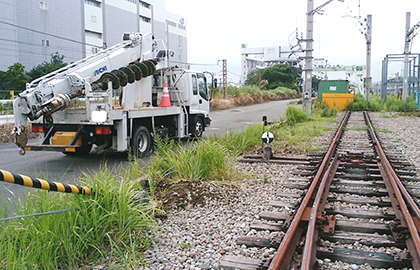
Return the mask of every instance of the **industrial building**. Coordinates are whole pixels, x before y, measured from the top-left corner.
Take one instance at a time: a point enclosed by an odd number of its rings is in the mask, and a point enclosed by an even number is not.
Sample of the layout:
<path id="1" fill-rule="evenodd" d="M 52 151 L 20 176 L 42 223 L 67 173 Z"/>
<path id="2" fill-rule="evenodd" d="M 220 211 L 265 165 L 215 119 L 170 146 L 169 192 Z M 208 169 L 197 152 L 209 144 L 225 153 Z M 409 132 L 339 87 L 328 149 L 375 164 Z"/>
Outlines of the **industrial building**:
<path id="1" fill-rule="evenodd" d="M 0 2 L 0 70 L 4 71 L 10 66 L 17 62 L 24 64 L 26 72 L 37 65 L 50 60 L 52 54 L 57 52 L 65 56 L 64 61 L 68 63 L 76 61 L 97 52 L 104 47 L 113 45 L 122 41 L 123 32 L 139 32 L 143 34 L 154 33 L 155 37 L 164 41 L 167 47 L 175 52 L 175 56 L 171 59 L 176 63 L 187 63 L 187 34 L 186 21 L 181 17 L 166 11 L 166 0 L 71 0 L 65 1 L 53 0 L 36 1 L 32 0 L 5 0 Z"/>
<path id="2" fill-rule="evenodd" d="M 302 52 L 292 52 L 289 46 L 269 46 L 265 47 L 249 48 L 246 44 L 242 44 L 241 53 L 241 83 L 245 82 L 248 74 L 258 69 L 262 69 L 268 67 L 280 64 L 287 64 L 295 67 L 302 68 L 303 62 L 302 60 L 303 54 Z"/>

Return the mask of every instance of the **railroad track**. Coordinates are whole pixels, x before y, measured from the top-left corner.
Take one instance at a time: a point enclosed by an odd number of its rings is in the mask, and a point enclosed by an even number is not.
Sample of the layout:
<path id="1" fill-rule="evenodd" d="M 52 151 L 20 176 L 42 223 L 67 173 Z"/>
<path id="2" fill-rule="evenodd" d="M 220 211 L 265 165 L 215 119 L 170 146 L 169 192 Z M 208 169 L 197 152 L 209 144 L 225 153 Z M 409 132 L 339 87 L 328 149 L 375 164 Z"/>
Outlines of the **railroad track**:
<path id="1" fill-rule="evenodd" d="M 261 212 L 259 216 L 261 221 L 250 225 L 252 230 L 279 231 L 278 237 L 273 239 L 250 236 L 242 236 L 237 243 L 249 247 L 276 248 L 275 254 L 261 259 L 227 256 L 220 263 L 220 269 L 341 269 L 340 265 L 349 269 L 358 269 L 363 264 L 373 268 L 420 269 L 420 211 L 417 203 L 419 198 L 420 179 L 416 179 L 416 170 L 392 144 L 386 143 L 383 147 L 375 132 L 368 114 L 364 112 L 347 112 L 343 118 L 323 158 L 315 157 L 302 163 L 301 170 L 292 178 L 285 182 L 284 186 L 295 192 L 277 192 L 278 200 L 270 202 L 267 207 L 270 211 Z M 257 162 L 254 156 L 251 162 Z"/>

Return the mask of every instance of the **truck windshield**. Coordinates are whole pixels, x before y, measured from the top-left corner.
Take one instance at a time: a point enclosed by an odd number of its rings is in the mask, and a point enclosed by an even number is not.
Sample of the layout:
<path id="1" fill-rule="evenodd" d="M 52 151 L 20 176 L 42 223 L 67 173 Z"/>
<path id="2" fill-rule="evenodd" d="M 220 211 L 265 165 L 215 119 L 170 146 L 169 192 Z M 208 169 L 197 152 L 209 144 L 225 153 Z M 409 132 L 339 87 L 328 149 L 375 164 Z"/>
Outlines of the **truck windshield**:
<path id="1" fill-rule="evenodd" d="M 206 80 L 205 76 L 201 74 L 197 74 L 198 80 L 199 93 L 202 98 L 206 100 L 208 100 L 208 94 Z"/>

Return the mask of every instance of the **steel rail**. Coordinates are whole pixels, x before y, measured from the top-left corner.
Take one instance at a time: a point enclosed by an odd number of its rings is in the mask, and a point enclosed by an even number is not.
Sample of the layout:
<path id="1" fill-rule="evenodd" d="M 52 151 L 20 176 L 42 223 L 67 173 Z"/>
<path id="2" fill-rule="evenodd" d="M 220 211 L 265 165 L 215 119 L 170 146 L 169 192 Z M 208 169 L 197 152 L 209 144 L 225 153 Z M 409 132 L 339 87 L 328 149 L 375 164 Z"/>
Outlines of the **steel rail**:
<path id="1" fill-rule="evenodd" d="M 408 193 L 405 189 L 402 184 L 392 167 L 385 154 L 375 133 L 372 124 L 368 115 L 365 111 L 364 116 L 369 127 L 369 131 L 374 144 L 382 164 L 386 171 L 391 177 L 389 177 L 396 198 L 399 204 L 401 210 L 403 214 L 414 245 L 414 251 L 410 249 L 410 253 L 415 251 L 415 254 L 411 254 L 413 257 L 420 258 L 420 237 L 413 219 L 410 213 L 406 203 L 404 199 L 406 197 L 411 198 Z M 407 200 L 410 206 L 413 210 L 416 208 L 418 209 L 416 205 L 412 205 L 411 202 L 415 202 L 412 199 L 411 200 Z M 402 193 L 403 189 L 407 193 L 403 197 Z M 401 186 L 397 184 L 399 180 Z"/>
<path id="2" fill-rule="evenodd" d="M 315 198 L 313 204 L 311 211 L 310 218 L 308 224 L 307 231 L 305 239 L 305 243 L 302 255 L 301 269 L 309 270 L 312 269 L 313 262 L 316 257 L 316 249 L 314 244 L 316 240 L 318 235 L 317 224 L 318 213 L 324 210 L 326 202 L 328 192 L 333 178 L 337 170 L 339 162 L 338 155 L 335 155 L 333 160 L 328 167 L 327 171 L 322 178 L 321 184 L 320 184 Z"/>
<path id="3" fill-rule="evenodd" d="M 396 182 L 402 194 L 407 201 L 410 207 L 414 212 L 419 219 L 420 221 L 420 210 L 418 206 L 411 196 L 410 195 L 395 171 L 390 164 L 390 163 L 387 158 L 386 159 L 387 163 L 391 169 L 389 171 L 392 176 Z M 372 128 L 371 135 L 374 136 L 375 140 L 379 142 L 375 133 L 373 127 Z M 368 114 L 366 114 L 366 117 L 369 124 L 370 122 L 370 126 L 372 126 L 370 118 Z M 380 150 L 383 154 L 386 157 L 386 156 L 382 148 L 378 142 L 378 144 L 380 148 Z"/>
<path id="4" fill-rule="evenodd" d="M 347 112 L 343 118 L 337 131 L 319 168 L 303 200 L 285 234 L 277 251 L 275 256 L 271 262 L 268 269 L 271 270 L 278 270 L 283 268 L 281 267 L 288 268 L 284 260 L 288 252 L 290 252 L 289 247 L 294 237 L 306 208 L 308 205 L 316 189 L 321 178 L 324 174 L 326 167 L 334 153 L 339 140 L 340 139 L 345 125 L 350 115 L 350 112 Z"/>

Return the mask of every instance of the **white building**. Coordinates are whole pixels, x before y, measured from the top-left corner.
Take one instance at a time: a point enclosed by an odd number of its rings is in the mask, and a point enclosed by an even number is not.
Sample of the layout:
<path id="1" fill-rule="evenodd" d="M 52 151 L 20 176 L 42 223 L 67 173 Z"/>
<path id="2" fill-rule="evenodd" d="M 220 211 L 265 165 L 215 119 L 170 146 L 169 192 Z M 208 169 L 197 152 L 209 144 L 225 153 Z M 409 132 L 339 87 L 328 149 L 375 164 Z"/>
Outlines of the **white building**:
<path id="1" fill-rule="evenodd" d="M 248 48 L 246 44 L 242 44 L 241 56 L 242 60 L 241 73 L 241 83 L 244 83 L 246 79 L 248 74 L 258 69 L 262 69 L 268 67 L 280 64 L 287 64 L 296 67 L 301 68 L 303 63 L 301 57 L 303 57 L 303 52 L 297 52 L 293 53 L 288 46 L 273 46 L 254 48 Z"/>
<path id="2" fill-rule="evenodd" d="M 322 80 L 349 80 L 350 84 L 355 87 L 355 93 L 364 95 L 364 91 L 363 78 L 366 73 L 366 65 L 353 65 L 349 66 L 341 65 L 333 65 L 323 58 L 313 58 L 313 76 L 317 77 Z"/>
<path id="3" fill-rule="evenodd" d="M 64 61 L 68 63 L 76 61 L 96 52 L 105 46 L 111 46 L 122 41 L 123 32 L 139 32 L 143 34 L 153 33 L 157 39 L 162 39 L 168 48 L 174 51 L 175 55 L 173 61 L 177 63 L 187 63 L 187 36 L 186 21 L 181 17 L 166 11 L 166 0 L 69 0 L 65 1 L 55 0 L 45 0 L 41 1 L 29 0 L 5 0 L 0 2 L 0 70 L 4 71 L 10 66 L 17 62 L 22 63 L 27 71 L 37 65 L 50 60 L 52 54 L 57 52 L 65 57 Z"/>

